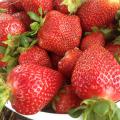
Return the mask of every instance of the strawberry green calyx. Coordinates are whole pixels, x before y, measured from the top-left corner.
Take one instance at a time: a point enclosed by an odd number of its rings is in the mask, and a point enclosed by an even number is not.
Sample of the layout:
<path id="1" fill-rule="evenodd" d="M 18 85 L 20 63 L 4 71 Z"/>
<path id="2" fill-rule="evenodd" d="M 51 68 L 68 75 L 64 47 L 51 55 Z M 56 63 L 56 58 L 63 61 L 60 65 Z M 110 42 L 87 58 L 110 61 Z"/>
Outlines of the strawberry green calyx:
<path id="1" fill-rule="evenodd" d="M 62 5 L 66 5 L 68 8 L 68 12 L 69 10 L 70 14 L 75 13 L 80 6 L 86 1 L 84 0 L 62 0 L 64 1 L 60 4 Z"/>
<path id="2" fill-rule="evenodd" d="M 2 74 L 0 72 L 0 111 L 3 109 L 10 96 L 10 89 L 9 88 L 4 81 L 4 78 Z"/>
<path id="3" fill-rule="evenodd" d="M 80 107 L 73 109 L 69 111 L 69 115 L 74 118 L 76 118 L 80 117 L 81 114 L 83 118 L 83 120 L 120 120 L 120 110 L 117 106 L 116 103 L 115 103 L 112 101 L 101 98 L 91 98 L 93 99 L 89 99 L 85 100 L 82 102 Z"/>
<path id="4" fill-rule="evenodd" d="M 8 11 L 7 10 L 2 8 L 0 8 L 0 13 L 4 13 Z"/>

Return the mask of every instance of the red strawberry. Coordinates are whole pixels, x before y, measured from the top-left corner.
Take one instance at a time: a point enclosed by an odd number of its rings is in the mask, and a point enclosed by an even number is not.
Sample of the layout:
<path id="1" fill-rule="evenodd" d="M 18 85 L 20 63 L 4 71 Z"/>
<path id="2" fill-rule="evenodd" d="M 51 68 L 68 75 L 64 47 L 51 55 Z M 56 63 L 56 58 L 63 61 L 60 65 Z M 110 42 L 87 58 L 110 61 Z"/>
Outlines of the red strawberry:
<path id="1" fill-rule="evenodd" d="M 9 2 L 11 2 L 14 7 L 19 11 L 23 11 L 24 9 L 22 5 L 22 4 L 21 0 L 9 0 Z"/>
<path id="2" fill-rule="evenodd" d="M 27 12 L 21 11 L 23 12 L 18 12 L 12 15 L 22 21 L 26 27 L 26 29 L 29 29 L 29 27 L 31 23 L 31 21 L 29 17 L 26 13 Z"/>
<path id="3" fill-rule="evenodd" d="M 99 32 L 95 32 L 93 33 L 92 33 L 84 37 L 81 44 L 81 49 L 84 50 L 90 47 L 91 45 L 98 44 L 102 46 L 106 45 L 105 44 L 105 39 L 103 34 Z"/>
<path id="4" fill-rule="evenodd" d="M 39 45 L 43 48 L 49 51 L 56 53 L 58 55 L 64 55 L 64 53 L 70 49 L 72 49 L 78 46 L 79 46 L 80 40 L 82 33 L 80 22 L 80 19 L 76 16 L 75 15 L 71 16 L 66 15 L 61 13 L 57 11 L 50 11 L 46 16 L 46 18 L 44 24 L 39 31 L 38 34 Z"/>
<path id="5" fill-rule="evenodd" d="M 0 68 L 3 67 L 7 66 L 6 65 L 6 63 L 1 61 L 1 59 L 2 59 L 4 55 L 0 53 Z"/>
<path id="6" fill-rule="evenodd" d="M 50 102 L 61 86 L 62 84 L 63 79 L 62 75 L 58 72 L 46 67 L 42 67 L 37 65 L 31 64 L 23 64 L 25 65 L 20 65 L 13 69 L 8 76 L 7 81 L 7 82 L 11 89 L 11 96 L 12 94 L 11 102 L 14 109 L 19 113 L 29 115 L 27 114 L 32 114 L 36 113 L 41 110 Z"/>
<path id="7" fill-rule="evenodd" d="M 30 63 L 42 66 L 50 67 L 51 65 L 51 63 L 48 55 L 46 51 L 45 50 L 40 48 L 41 47 L 35 46 L 31 48 L 24 52 L 20 54 L 19 59 L 19 64 L 28 64 L 26 63 L 30 64 Z"/>
<path id="8" fill-rule="evenodd" d="M 25 28 L 25 27 L 22 22 L 18 19 L 14 17 L 11 15 L 4 13 L 0 13 L 0 41 L 6 40 L 7 39 L 7 35 L 9 34 L 14 35 L 20 34 L 26 31 Z"/>
<path id="9" fill-rule="evenodd" d="M 6 1 L 7 2 L 0 2 L 0 10 L 3 10 L 3 12 L 11 14 L 15 13 L 17 11 L 11 3 Z"/>
<path id="10" fill-rule="evenodd" d="M 75 48 L 73 49 L 72 49 L 66 52 L 64 57 L 59 61 L 58 66 L 58 70 L 62 73 L 64 73 L 62 74 L 69 78 L 71 77 L 74 67 L 78 59 L 82 53 L 81 50 L 77 49 L 79 48 Z"/>
<path id="11" fill-rule="evenodd" d="M 115 15 L 120 6 L 120 1 L 118 0 L 86 0 L 86 2 L 82 4 L 82 5 L 78 10 L 77 14 L 80 18 L 81 20 L 81 24 L 84 31 L 91 31 L 91 28 L 95 26 L 98 26 L 99 27 L 108 25 L 114 21 Z"/>
<path id="12" fill-rule="evenodd" d="M 52 64 L 52 68 L 55 69 L 59 68 L 58 67 L 58 63 L 61 59 L 62 57 L 57 55 L 53 53 L 50 53 L 50 59 Z"/>
<path id="13" fill-rule="evenodd" d="M 53 9 L 53 0 L 31 0 L 33 1 L 29 0 L 21 0 L 23 6 L 26 12 L 32 11 L 33 12 L 38 13 L 38 9 L 41 7 L 43 11 L 43 12 L 47 12 Z"/>
<path id="14" fill-rule="evenodd" d="M 100 45 L 94 45 L 87 49 L 80 57 L 76 64 L 75 68 L 73 72 L 72 79 L 72 84 L 74 87 L 77 95 L 82 99 L 84 99 L 94 97 L 96 96 L 106 98 L 117 101 L 120 99 L 120 66 L 114 58 L 112 54 Z"/>
<path id="15" fill-rule="evenodd" d="M 60 113 L 68 113 L 69 110 L 76 107 L 80 105 L 80 100 L 76 94 L 75 95 L 74 90 L 72 86 L 70 85 L 65 85 L 67 86 L 63 86 L 65 87 L 59 91 L 57 95 L 53 101 L 53 107 L 55 111 L 55 112 Z"/>

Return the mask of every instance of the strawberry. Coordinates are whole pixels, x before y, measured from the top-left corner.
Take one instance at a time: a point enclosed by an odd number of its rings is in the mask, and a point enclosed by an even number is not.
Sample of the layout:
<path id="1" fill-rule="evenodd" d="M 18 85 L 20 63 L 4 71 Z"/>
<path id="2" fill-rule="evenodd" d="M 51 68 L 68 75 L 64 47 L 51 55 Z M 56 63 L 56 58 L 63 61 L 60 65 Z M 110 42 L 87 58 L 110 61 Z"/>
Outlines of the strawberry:
<path id="1" fill-rule="evenodd" d="M 55 69 L 59 68 L 58 67 L 58 63 L 61 59 L 62 57 L 57 55 L 53 53 L 50 53 L 50 59 L 52 64 L 52 68 Z"/>
<path id="2" fill-rule="evenodd" d="M 2 59 L 4 55 L 1 53 L 0 54 L 0 68 L 3 67 L 5 67 L 7 64 L 6 63 L 1 61 L 1 59 Z"/>
<path id="3" fill-rule="evenodd" d="M 57 92 L 61 86 L 62 84 L 63 79 L 62 75 L 58 72 L 46 67 L 42 67 L 37 65 L 31 64 L 23 64 L 25 65 L 20 65 L 16 67 L 12 70 L 8 76 L 7 81 L 7 83 L 11 90 L 11 96 L 12 94 L 11 103 L 13 108 L 18 112 L 22 114 L 26 114 L 27 115 L 36 113 L 41 110 L 50 102 Z"/>
<path id="4" fill-rule="evenodd" d="M 84 50 L 90 47 L 91 45 L 98 44 L 102 46 L 106 45 L 105 44 L 105 39 L 103 34 L 99 32 L 94 32 L 84 37 L 81 43 L 81 50 Z"/>
<path id="5" fill-rule="evenodd" d="M 77 14 L 80 18 L 81 20 L 81 24 L 84 31 L 91 31 L 91 28 L 95 26 L 102 27 L 108 25 L 113 22 L 118 9 L 119 9 L 120 5 L 120 1 L 118 0 L 86 0 L 86 2 L 82 4 L 80 8 L 78 9 Z"/>
<path id="6" fill-rule="evenodd" d="M 21 0 L 9 0 L 9 2 L 11 2 L 14 7 L 19 11 L 23 11 L 24 9 L 22 5 Z"/>
<path id="7" fill-rule="evenodd" d="M 75 68 L 72 75 L 72 84 L 74 87 L 77 95 L 82 99 L 90 98 L 95 96 L 110 99 L 116 101 L 118 101 L 120 98 L 120 66 L 115 59 L 111 53 L 101 46 L 99 45 L 95 45 L 90 47 L 79 57 L 79 59 L 76 64 Z"/>
<path id="8" fill-rule="evenodd" d="M 0 2 L 0 11 L 3 12 L 10 14 L 12 14 L 16 12 L 17 11 L 11 3 L 7 1 L 3 2 Z"/>
<path id="9" fill-rule="evenodd" d="M 65 54 L 65 52 L 78 46 L 79 46 L 80 42 L 80 40 L 82 33 L 80 22 L 80 19 L 76 16 L 75 15 L 71 16 L 66 15 L 61 13 L 57 11 L 50 11 L 46 16 L 46 18 L 44 24 L 38 32 L 38 38 L 39 46 L 40 46 L 45 49 L 52 52 L 57 54 L 57 55 L 61 56 Z"/>
<path id="10" fill-rule="evenodd" d="M 82 53 L 80 49 L 79 51 L 79 48 L 75 48 L 73 49 L 72 49 L 66 52 L 64 57 L 59 61 L 58 66 L 58 70 L 64 75 L 68 78 L 70 78 L 72 74 L 74 67 L 78 59 Z"/>
<path id="11" fill-rule="evenodd" d="M 31 21 L 29 17 L 26 13 L 27 12 L 22 11 L 20 12 L 15 13 L 12 15 L 22 21 L 26 28 L 27 29 L 29 29 L 29 25 L 31 24 Z"/>
<path id="12" fill-rule="evenodd" d="M 53 110 L 54 108 L 55 112 L 64 114 L 62 113 L 68 113 L 68 111 L 72 108 L 74 108 L 80 105 L 80 100 L 76 94 L 75 95 L 74 90 L 72 86 L 71 85 L 67 85 L 63 87 L 64 88 L 60 90 L 55 98 L 54 97 L 53 104 Z"/>
<path id="13" fill-rule="evenodd" d="M 40 48 L 41 47 L 35 46 L 31 48 L 24 52 L 20 54 L 19 59 L 19 64 L 28 64 L 26 63 L 30 64 L 30 63 L 42 66 L 50 67 L 51 65 L 51 63 L 48 55 L 46 51 L 45 50 Z"/>
<path id="14" fill-rule="evenodd" d="M 47 12 L 53 9 L 53 0 L 31 0 L 33 1 L 29 0 L 21 0 L 23 6 L 26 12 L 32 11 L 33 12 L 38 13 L 38 9 L 41 7 L 43 11 L 43 12 Z"/>
<path id="15" fill-rule="evenodd" d="M 22 22 L 18 19 L 9 14 L 4 13 L 0 13 L 0 41 L 6 40 L 7 39 L 7 35 L 9 34 L 14 35 L 20 34 L 26 31 L 25 28 L 25 27 Z"/>

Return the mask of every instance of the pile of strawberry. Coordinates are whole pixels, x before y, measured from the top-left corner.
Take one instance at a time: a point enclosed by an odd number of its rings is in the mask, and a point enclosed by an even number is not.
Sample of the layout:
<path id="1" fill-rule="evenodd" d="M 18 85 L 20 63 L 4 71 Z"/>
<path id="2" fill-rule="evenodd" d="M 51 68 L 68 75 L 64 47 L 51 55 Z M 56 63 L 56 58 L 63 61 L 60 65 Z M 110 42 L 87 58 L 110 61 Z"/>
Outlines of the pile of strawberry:
<path id="1" fill-rule="evenodd" d="M 47 107 L 54 110 L 57 113 L 68 113 L 73 117 L 78 117 L 82 114 L 84 120 L 120 120 L 120 110 L 115 103 L 120 100 L 120 9 L 120 0 L 9 0 L 4 2 L 0 2 L 0 109 L 2 109 L 7 101 L 10 100 L 13 108 L 19 113 L 29 115 L 37 113 Z"/>

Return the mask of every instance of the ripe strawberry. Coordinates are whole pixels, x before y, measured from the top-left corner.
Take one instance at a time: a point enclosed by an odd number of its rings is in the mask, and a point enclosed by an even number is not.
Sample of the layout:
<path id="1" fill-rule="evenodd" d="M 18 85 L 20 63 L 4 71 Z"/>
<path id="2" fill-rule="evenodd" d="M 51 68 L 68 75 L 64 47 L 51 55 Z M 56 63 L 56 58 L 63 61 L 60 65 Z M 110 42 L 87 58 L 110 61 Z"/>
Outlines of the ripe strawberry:
<path id="1" fill-rule="evenodd" d="M 77 49 L 79 48 L 75 48 L 73 49 L 72 49 L 66 52 L 64 57 L 59 61 L 58 66 L 58 70 L 64 75 L 68 78 L 70 78 L 72 74 L 74 67 L 78 59 L 82 53 L 81 50 Z"/>
<path id="2" fill-rule="evenodd" d="M 22 5 L 21 0 L 9 0 L 9 2 L 11 2 L 14 7 L 19 11 L 23 11 L 24 9 Z"/>
<path id="3" fill-rule="evenodd" d="M 71 85 L 67 85 L 65 86 L 64 87 L 64 88 L 60 90 L 55 98 L 54 97 L 53 104 L 53 110 L 54 108 L 55 112 L 60 113 L 68 113 L 69 110 L 76 107 L 80 105 L 80 100 L 76 94 L 75 95 L 74 90 L 72 86 Z"/>
<path id="4" fill-rule="evenodd" d="M 81 24 L 84 31 L 91 31 L 91 28 L 95 26 L 98 26 L 99 27 L 108 25 L 114 21 L 115 15 L 120 6 L 120 1 L 118 0 L 86 0 L 86 2 L 82 4 L 80 8 L 78 10 L 77 14 L 80 18 L 81 20 Z"/>
<path id="5" fill-rule="evenodd" d="M 22 22 L 18 19 L 9 14 L 4 13 L 0 13 L 0 41 L 6 40 L 7 39 L 7 35 L 9 34 L 14 35 L 20 34 L 26 31 L 25 28 L 25 27 Z"/>
<path id="6" fill-rule="evenodd" d="M 72 79 L 72 84 L 74 87 L 77 95 L 82 99 L 90 98 L 96 96 L 110 99 L 116 101 L 118 101 L 120 98 L 120 66 L 114 58 L 112 54 L 100 45 L 94 45 L 87 49 L 80 57 L 76 64 L 75 68 L 73 72 Z"/>
<path id="7" fill-rule="evenodd" d="M 43 12 L 47 12 L 53 9 L 53 0 L 31 0 L 33 1 L 29 0 L 21 0 L 23 6 L 26 12 L 32 11 L 33 12 L 38 13 L 38 9 L 41 7 L 43 11 Z"/>
<path id="8" fill-rule="evenodd" d="M 46 16 L 46 18 L 44 24 L 39 31 L 38 34 L 39 45 L 43 48 L 47 50 L 55 53 L 60 56 L 65 54 L 65 52 L 78 46 L 79 46 L 80 42 L 80 40 L 82 33 L 80 22 L 80 19 L 76 16 L 75 15 L 71 16 L 66 15 L 61 13 L 57 11 L 50 11 Z"/>
<path id="9" fill-rule="evenodd" d="M 11 102 L 14 109 L 18 112 L 22 114 L 26 114 L 27 115 L 36 113 L 41 110 L 50 102 L 61 86 L 62 84 L 63 79 L 62 75 L 58 72 L 46 67 L 42 67 L 37 65 L 31 64 L 23 64 L 25 65 L 20 65 L 16 67 L 12 70 L 8 76 L 7 80 L 7 84 L 10 86 L 11 90 L 12 93 L 10 94 L 12 95 Z"/>
<path id="10" fill-rule="evenodd" d="M 95 33 L 91 33 L 91 34 L 84 37 L 81 44 L 81 50 L 84 50 L 90 47 L 91 45 L 98 44 L 102 46 L 106 45 L 105 44 L 105 39 L 103 34 L 99 32 L 93 32 Z"/>
<path id="11" fill-rule="evenodd" d="M 10 2 L 4 1 L 6 2 L 0 2 L 0 10 L 6 13 L 11 14 L 15 13 L 17 11 L 14 7 Z"/>
<path id="12" fill-rule="evenodd" d="M 61 59 L 62 57 L 57 55 L 53 53 L 50 53 L 50 59 L 52 64 L 52 68 L 55 69 L 59 68 L 58 67 L 58 63 Z"/>
<path id="13" fill-rule="evenodd" d="M 51 63 L 48 55 L 46 51 L 45 50 L 40 48 L 41 47 L 35 46 L 31 48 L 24 52 L 20 54 L 19 59 L 19 64 L 28 64 L 26 63 L 30 64 L 30 63 L 42 66 L 50 67 L 51 65 Z"/>
<path id="14" fill-rule="evenodd" d="M 27 12 L 21 11 L 23 12 L 18 12 L 13 14 L 13 16 L 17 18 L 22 21 L 26 28 L 27 29 L 29 29 L 29 27 L 31 23 L 31 21 L 29 17 L 26 13 Z"/>

